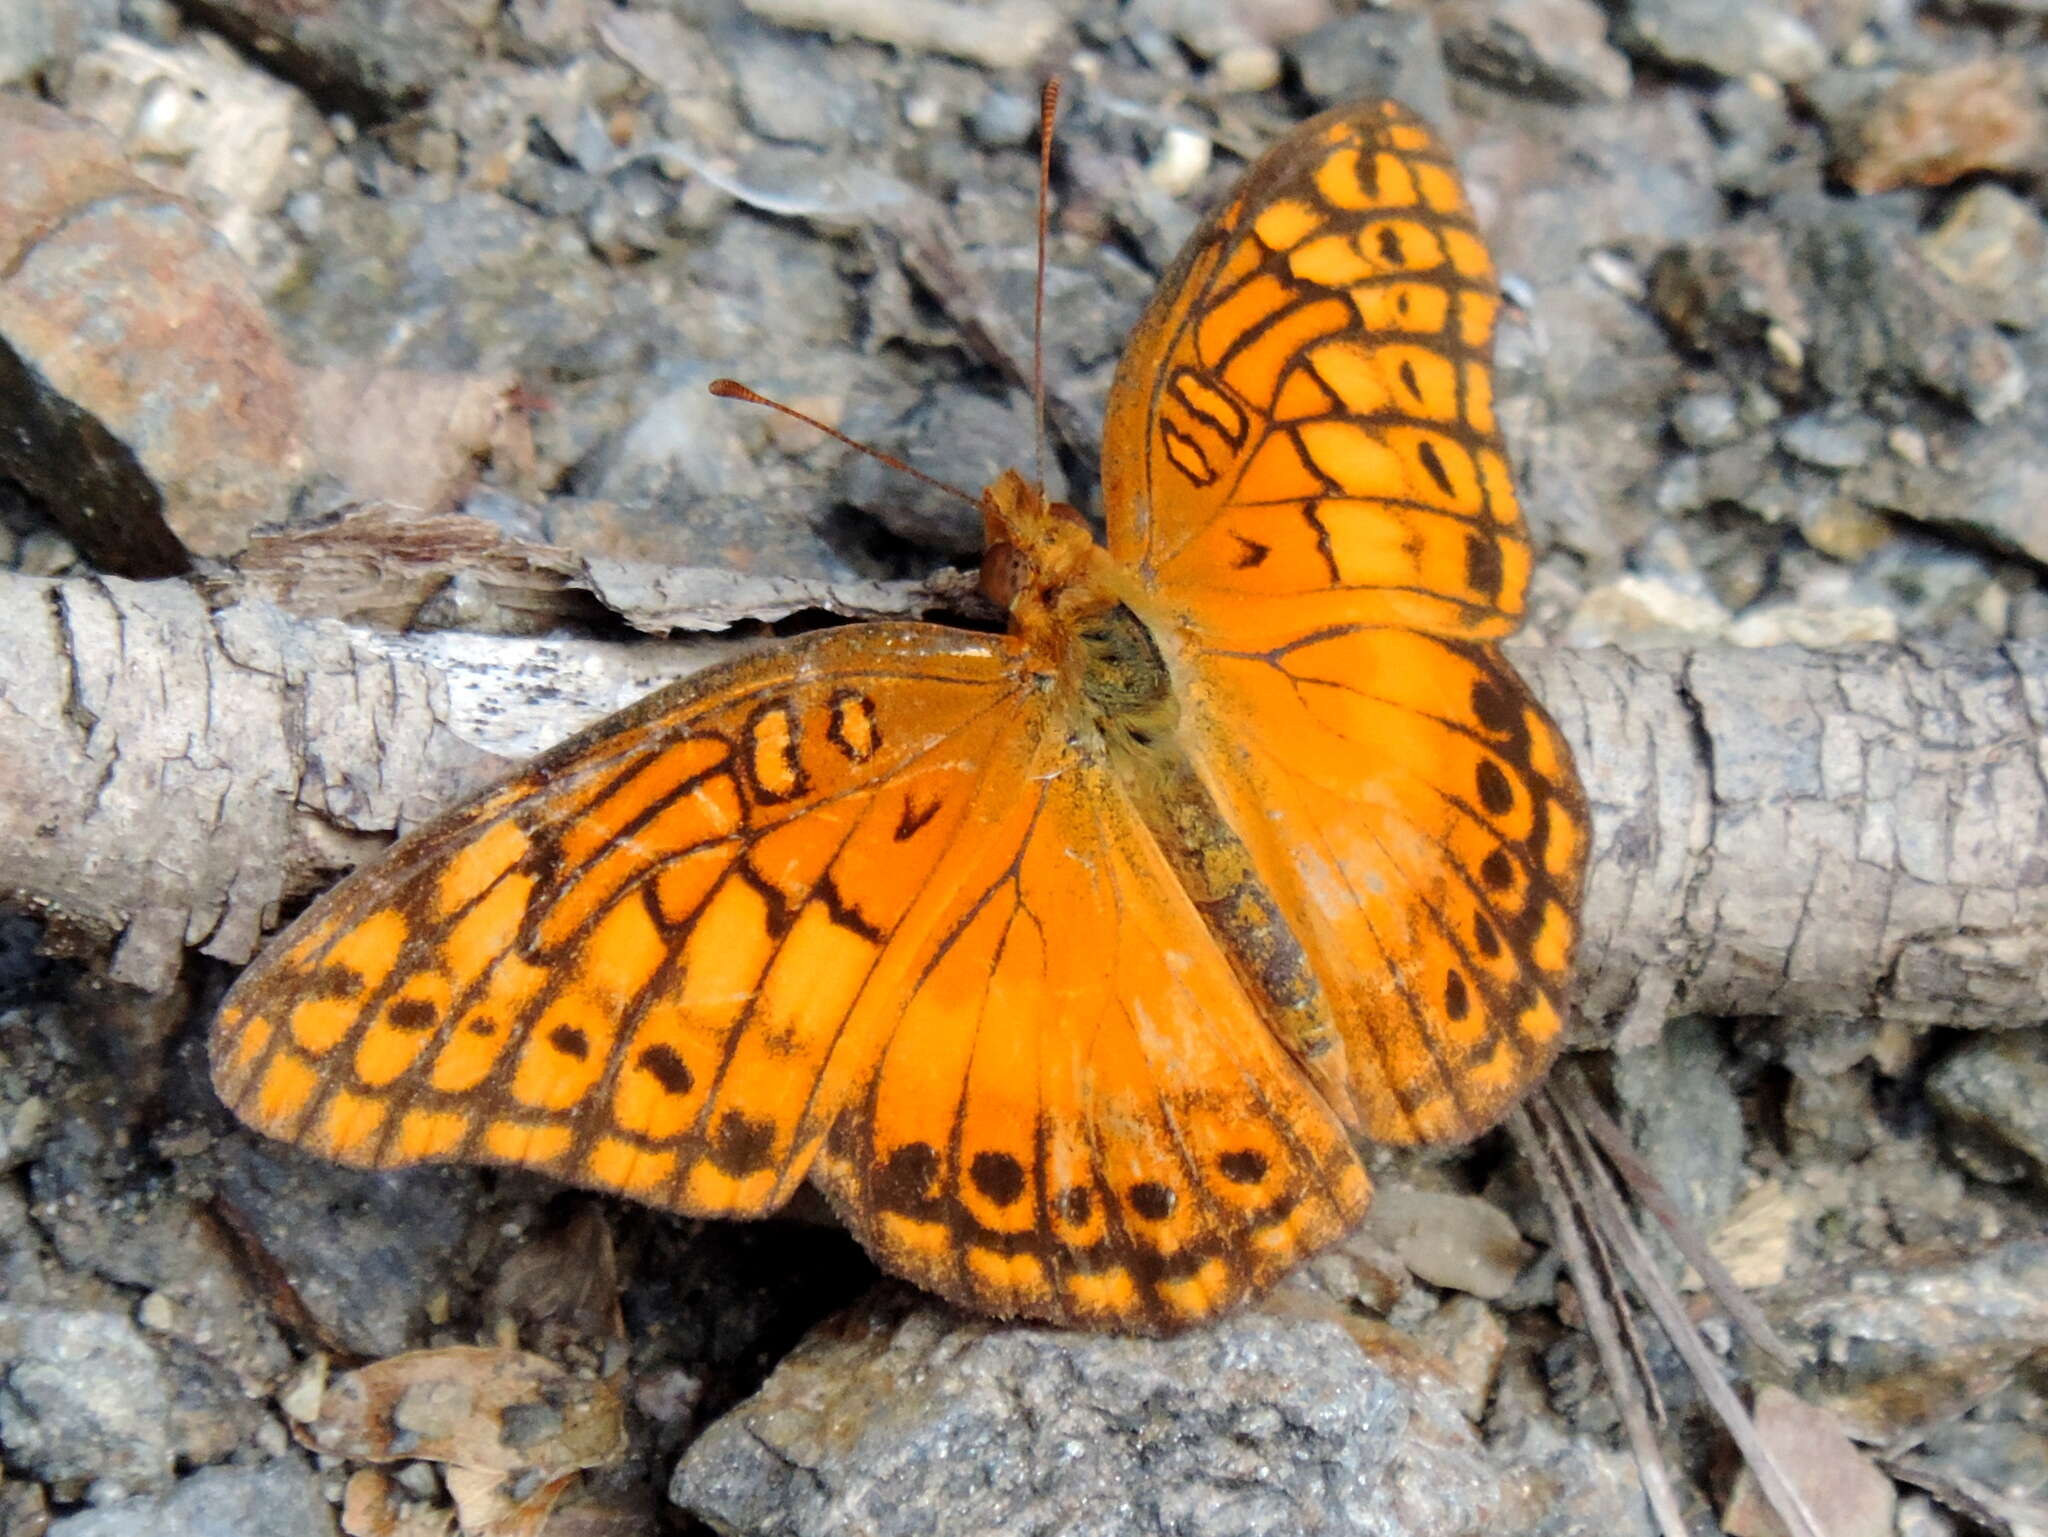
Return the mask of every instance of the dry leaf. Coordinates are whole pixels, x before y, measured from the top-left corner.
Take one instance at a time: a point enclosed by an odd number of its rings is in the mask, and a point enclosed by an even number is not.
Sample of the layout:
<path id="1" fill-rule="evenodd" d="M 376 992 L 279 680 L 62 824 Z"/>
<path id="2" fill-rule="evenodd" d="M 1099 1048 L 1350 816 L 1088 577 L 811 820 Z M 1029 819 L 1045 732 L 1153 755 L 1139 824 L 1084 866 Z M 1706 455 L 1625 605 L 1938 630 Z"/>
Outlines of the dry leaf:
<path id="1" fill-rule="evenodd" d="M 573 1471 L 545 1480 L 532 1473 L 495 1473 L 477 1469 L 451 1468 L 446 1479 L 464 1537 L 538 1537 L 560 1495 L 577 1479 Z"/>
<path id="2" fill-rule="evenodd" d="M 447 1537 L 454 1524 L 454 1513 L 421 1505 L 407 1498 L 398 1485 L 386 1475 L 370 1468 L 353 1473 L 345 1487 L 340 1522 L 346 1537 Z"/>
<path id="3" fill-rule="evenodd" d="M 370 1460 L 425 1459 L 493 1473 L 532 1472 L 544 1478 L 617 1460 L 625 1450 L 622 1401 L 615 1390 L 603 1380 L 577 1377 L 542 1357 L 518 1351 L 468 1347 L 414 1351 L 373 1363 L 334 1380 L 323 1397 L 319 1417 L 304 1427 L 304 1439 L 319 1452 Z"/>

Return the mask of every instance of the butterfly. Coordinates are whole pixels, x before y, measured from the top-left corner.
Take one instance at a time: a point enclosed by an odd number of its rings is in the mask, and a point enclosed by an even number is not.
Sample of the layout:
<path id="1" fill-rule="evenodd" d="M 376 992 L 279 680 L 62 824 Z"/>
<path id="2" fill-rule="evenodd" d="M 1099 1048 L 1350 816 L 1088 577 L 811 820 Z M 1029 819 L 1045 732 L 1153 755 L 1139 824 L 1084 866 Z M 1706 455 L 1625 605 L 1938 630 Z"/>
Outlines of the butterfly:
<path id="1" fill-rule="evenodd" d="M 1008 611 L 1007 634 L 898 621 L 815 631 L 688 677 L 565 742 L 483 797 L 409 836 L 314 903 L 230 989 L 210 1037 L 217 1090 L 250 1126 L 348 1164 L 381 1169 L 440 1160 L 520 1166 L 695 1216 L 763 1217 L 811 1179 L 882 1266 L 968 1309 L 1087 1327 L 1171 1333 L 1258 1294 L 1362 1217 L 1371 1190 L 1358 1145 L 1456 1142 L 1490 1127 L 1544 1073 L 1560 1045 L 1589 828 L 1567 744 L 1495 645 L 1519 623 L 1531 556 L 1493 410 L 1494 271 L 1447 152 L 1418 117 L 1380 101 L 1310 119 L 1268 152 L 1190 240 L 1130 340 L 1109 396 L 1102 471 L 1108 543 L 1013 470 L 985 490 L 983 588 Z"/>

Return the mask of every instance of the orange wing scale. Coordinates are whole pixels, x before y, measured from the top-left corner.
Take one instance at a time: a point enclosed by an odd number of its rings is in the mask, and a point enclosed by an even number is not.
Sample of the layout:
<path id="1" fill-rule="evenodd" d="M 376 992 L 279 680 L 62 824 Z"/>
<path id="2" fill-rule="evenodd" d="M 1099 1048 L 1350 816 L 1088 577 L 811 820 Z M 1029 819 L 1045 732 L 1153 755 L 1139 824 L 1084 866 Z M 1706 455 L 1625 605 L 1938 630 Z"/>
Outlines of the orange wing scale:
<path id="1" fill-rule="evenodd" d="M 1472 1135 L 1499 1117 L 1549 1063 L 1560 1041 L 1588 819 L 1564 743 L 1494 646 L 1519 620 L 1530 556 L 1491 408 L 1492 269 L 1446 155 L 1412 115 L 1378 103 L 1316 118 L 1275 148 L 1193 240 L 1132 340 L 1111 396 L 1104 469 L 1109 551 L 1012 476 L 985 495 L 1014 624 L 1005 638 L 899 623 L 814 633 L 679 683 L 585 733 L 335 887 L 241 977 L 217 1016 L 211 1050 L 222 1097 L 260 1130 L 361 1167 L 453 1160 L 521 1165 L 688 1213 L 761 1215 L 811 1176 L 882 1264 L 963 1305 L 1087 1326 L 1168 1332 L 1255 1295 L 1359 1218 L 1370 1191 L 1352 1136 L 1407 1143 Z"/>

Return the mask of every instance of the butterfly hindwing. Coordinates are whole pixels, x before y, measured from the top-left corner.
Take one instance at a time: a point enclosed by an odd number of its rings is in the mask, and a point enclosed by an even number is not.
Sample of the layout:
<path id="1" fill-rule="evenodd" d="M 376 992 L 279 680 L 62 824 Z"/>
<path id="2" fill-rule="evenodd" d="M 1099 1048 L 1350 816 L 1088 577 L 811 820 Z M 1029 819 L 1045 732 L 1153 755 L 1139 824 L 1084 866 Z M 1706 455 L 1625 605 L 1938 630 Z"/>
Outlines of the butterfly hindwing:
<path id="1" fill-rule="evenodd" d="M 1342 1125 L 1285 1054 L 1105 767 L 1056 741 L 1026 779 L 1033 788 L 921 923 L 925 940 L 896 959 L 906 981 L 875 1020 L 864 1091 L 842 1114 L 813 1172 L 861 1240 L 892 1269 L 980 1311 L 1154 1332 L 1183 1327 L 1264 1289 L 1297 1261 L 1345 1231 L 1363 1210 L 1370 1186 Z"/>

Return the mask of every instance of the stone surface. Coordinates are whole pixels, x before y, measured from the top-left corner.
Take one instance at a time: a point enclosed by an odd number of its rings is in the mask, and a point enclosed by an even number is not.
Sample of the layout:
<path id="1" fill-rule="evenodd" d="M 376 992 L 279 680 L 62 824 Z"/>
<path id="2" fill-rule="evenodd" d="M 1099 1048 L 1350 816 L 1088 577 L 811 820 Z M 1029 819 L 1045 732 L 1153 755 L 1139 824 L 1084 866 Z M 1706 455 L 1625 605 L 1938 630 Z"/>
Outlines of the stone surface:
<path id="1" fill-rule="evenodd" d="M 1445 57 L 1456 71 L 1520 93 L 1554 101 L 1622 100 L 1630 93 L 1631 73 L 1627 57 L 1607 42 L 1607 16 L 1588 0 L 1510 0 L 1502 5 L 1461 0 L 1434 9 L 1437 26 L 1443 34 Z"/>
<path id="2" fill-rule="evenodd" d="M 1427 11 L 1371 10 L 1344 16 L 1294 42 L 1292 46 L 1304 88 L 1319 107 L 1329 107 L 1366 97 L 1387 96 L 1405 102 L 1433 123 L 1448 123 L 1452 116 L 1439 36 Z"/>
<path id="3" fill-rule="evenodd" d="M 1928 1095 L 1959 1142 L 1958 1154 L 1967 1157 L 1973 1149 L 1993 1156 L 1992 1167 L 2004 1170 L 2009 1177 L 2023 1173 L 2048 1181 L 2048 1029 L 2034 1028 L 1999 1033 L 1965 1042 L 1944 1059 L 1928 1077 Z M 1986 1172 L 1986 1163 L 1976 1162 L 1979 1172 Z"/>
<path id="4" fill-rule="evenodd" d="M 131 1499 L 59 1519 L 51 1524 L 48 1537 L 337 1537 L 335 1517 L 310 1466 L 292 1456 L 252 1467 L 211 1467 L 198 1470 L 161 1495 Z"/>
<path id="5" fill-rule="evenodd" d="M 215 1178 L 219 1193 L 237 1225 L 245 1229 L 282 1273 L 323 1339 L 365 1358 L 395 1355 L 415 1339 L 438 1295 L 445 1295 L 463 1225 L 449 1221 L 449 1212 L 470 1209 L 478 1174 L 457 1170 L 417 1170 L 380 1175 L 342 1169 L 307 1155 L 246 1136 L 219 1143 Z"/>
<path id="6" fill-rule="evenodd" d="M 2048 148 L 2048 118 L 2018 57 L 1975 60 L 1925 72 L 1876 71 L 1843 73 L 1820 82 L 1814 95 L 1835 146 L 1837 169 L 1852 188 L 1865 194 L 1909 186 L 1939 186 L 1977 171 L 2014 171 L 2040 163 Z"/>
<path id="7" fill-rule="evenodd" d="M 19 137 L 43 165 L 41 182 L 0 191 L 0 426 L 0 466 L 28 489 L 98 565 L 123 574 L 155 577 L 182 569 L 189 554 L 221 556 L 239 552 L 255 524 L 280 518 L 303 467 L 302 426 L 294 376 L 247 275 L 188 207 L 123 176 L 99 133 L 16 98 L 0 98 L 0 132 Z"/>
<path id="8" fill-rule="evenodd" d="M 1376 1190 L 1363 1228 L 1366 1235 L 1393 1251 L 1421 1280 L 1489 1300 L 1505 1296 L 1530 1253 L 1511 1219 L 1496 1206 L 1482 1198 L 1383 1182 Z"/>
<path id="9" fill-rule="evenodd" d="M 1093 1537 L 1181 1532 L 1235 1537 L 1455 1533 L 1524 1525 L 1536 1511 L 1486 1459 L 1448 1395 L 1367 1354 L 1336 1324 L 1245 1314 L 1167 1343 L 1127 1340 L 961 1321 L 934 1308 L 872 1304 L 855 1311 L 786 1360 L 759 1394 L 707 1431 L 678 1465 L 670 1498 L 725 1532 L 756 1537 L 818 1537 L 879 1531 L 994 1537 L 1022 1530 Z"/>
<path id="10" fill-rule="evenodd" d="M 1629 46 L 1663 64 L 1706 69 L 1732 78 L 1755 73 L 1788 83 L 1801 83 L 1816 74 L 1825 62 L 1825 50 L 1820 40 L 1795 9 L 1759 0 L 1636 0 L 1623 9 L 1622 35 Z"/>
<path id="11" fill-rule="evenodd" d="M 174 1389 L 164 1362 L 128 1317 L 112 1313 L 0 1305 L 0 1443 L 9 1464 L 50 1483 L 103 1483 L 122 1491 L 158 1489 L 168 1484 L 173 1474 L 170 1419 Z"/>

